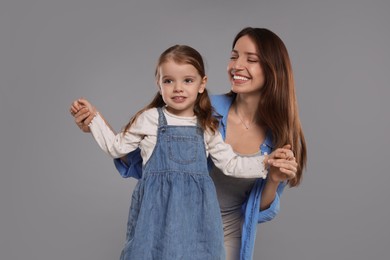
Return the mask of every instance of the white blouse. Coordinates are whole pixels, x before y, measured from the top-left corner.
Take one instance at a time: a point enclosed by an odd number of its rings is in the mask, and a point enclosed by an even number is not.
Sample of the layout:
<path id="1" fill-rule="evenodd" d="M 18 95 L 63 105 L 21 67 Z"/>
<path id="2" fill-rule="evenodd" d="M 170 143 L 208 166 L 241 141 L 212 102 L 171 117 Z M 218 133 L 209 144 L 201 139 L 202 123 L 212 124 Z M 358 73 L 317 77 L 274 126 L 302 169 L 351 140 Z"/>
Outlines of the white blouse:
<path id="1" fill-rule="evenodd" d="M 89 125 L 92 135 L 102 150 L 114 158 L 119 158 L 140 147 L 144 165 L 148 160 L 153 151 L 157 141 L 158 121 L 159 115 L 156 107 L 147 110 L 140 115 L 125 134 L 122 132 L 115 134 L 105 122 L 98 112 Z M 209 131 L 204 131 L 204 139 L 207 157 L 209 154 L 215 165 L 226 175 L 239 178 L 266 178 L 267 172 L 264 163 L 265 157 L 259 153 L 251 155 L 239 155 L 235 153 L 230 145 L 225 143 L 219 131 L 214 134 Z M 187 126 L 194 126 L 198 123 L 196 116 L 190 117 L 184 117 L 173 115 L 163 108 L 163 112 L 166 118 L 168 125 Z"/>

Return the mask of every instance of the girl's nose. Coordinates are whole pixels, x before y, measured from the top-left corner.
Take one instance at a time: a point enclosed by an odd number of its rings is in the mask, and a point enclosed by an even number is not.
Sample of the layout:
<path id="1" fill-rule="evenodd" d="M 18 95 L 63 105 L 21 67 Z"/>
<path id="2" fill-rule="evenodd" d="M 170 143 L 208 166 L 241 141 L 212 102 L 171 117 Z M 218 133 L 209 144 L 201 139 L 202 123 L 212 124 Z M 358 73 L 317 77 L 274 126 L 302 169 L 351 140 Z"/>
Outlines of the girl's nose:
<path id="1" fill-rule="evenodd" d="M 178 83 L 174 85 L 174 90 L 173 88 L 174 92 L 182 92 L 182 87 L 180 83 Z"/>

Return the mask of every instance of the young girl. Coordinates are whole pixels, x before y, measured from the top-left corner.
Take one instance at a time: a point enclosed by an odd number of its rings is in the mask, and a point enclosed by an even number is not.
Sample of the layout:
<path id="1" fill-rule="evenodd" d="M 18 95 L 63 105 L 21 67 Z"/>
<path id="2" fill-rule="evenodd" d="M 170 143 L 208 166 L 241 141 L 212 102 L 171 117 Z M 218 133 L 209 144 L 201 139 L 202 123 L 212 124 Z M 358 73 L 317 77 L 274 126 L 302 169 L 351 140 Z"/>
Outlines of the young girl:
<path id="1" fill-rule="evenodd" d="M 157 66 L 155 75 L 159 91 L 152 102 L 134 116 L 120 134 L 115 135 L 105 120 L 87 100 L 81 99 L 74 101 L 71 107 L 71 112 L 74 116 L 79 110 L 87 108 L 95 117 L 89 125 L 91 133 L 101 148 L 112 157 L 117 159 L 140 147 L 143 160 L 143 174 L 133 193 L 129 216 L 126 243 L 120 259 L 225 259 L 221 216 L 219 211 L 214 184 L 209 175 L 206 158 L 208 153 L 215 164 L 225 175 L 242 178 L 265 178 L 268 158 L 292 156 L 289 149 L 278 149 L 269 156 L 258 153 L 251 156 L 239 156 L 233 152 L 231 146 L 224 143 L 218 131 L 218 121 L 212 117 L 212 107 L 205 87 L 207 79 L 201 55 L 191 47 L 182 45 L 175 45 L 161 54 Z"/>

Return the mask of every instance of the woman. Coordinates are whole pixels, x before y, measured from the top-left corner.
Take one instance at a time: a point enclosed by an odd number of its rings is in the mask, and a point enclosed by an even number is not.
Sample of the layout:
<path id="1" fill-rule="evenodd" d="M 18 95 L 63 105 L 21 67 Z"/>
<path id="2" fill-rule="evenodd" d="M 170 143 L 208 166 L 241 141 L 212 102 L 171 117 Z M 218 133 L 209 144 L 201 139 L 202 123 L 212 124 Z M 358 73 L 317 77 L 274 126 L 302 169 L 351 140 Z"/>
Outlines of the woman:
<path id="1" fill-rule="evenodd" d="M 230 144 L 236 152 L 243 154 L 251 154 L 260 152 L 269 154 L 273 150 L 280 147 L 291 148 L 295 156 L 292 160 L 279 159 L 279 168 L 271 166 L 267 179 L 237 180 L 224 175 L 215 167 L 211 166 L 211 175 L 215 183 L 223 221 L 226 254 L 228 260 L 247 260 L 252 259 L 255 241 L 257 223 L 262 223 L 273 219 L 279 211 L 281 193 L 287 184 L 292 187 L 299 185 L 306 162 L 306 145 L 299 118 L 292 68 L 286 47 L 280 38 L 268 29 L 247 27 L 240 31 L 233 41 L 231 57 L 227 70 L 231 85 L 230 93 L 223 95 L 212 96 L 211 100 L 217 116 L 220 120 L 220 131 L 226 143 Z M 115 165 L 123 177 L 132 177 L 139 178 L 141 174 L 141 160 L 138 151 L 130 153 L 125 159 L 115 161 Z M 75 121 L 85 133 L 89 131 L 88 125 L 92 119 L 88 112 L 82 110 L 75 115 Z"/>
<path id="2" fill-rule="evenodd" d="M 306 163 L 306 145 L 299 118 L 291 65 L 286 47 L 278 36 L 269 30 L 260 28 L 245 28 L 234 38 L 230 61 L 227 70 L 231 85 L 231 91 L 228 95 L 212 96 L 212 104 L 221 118 L 220 131 L 226 142 L 230 144 L 236 152 L 244 154 L 256 153 L 260 149 L 262 153 L 269 153 L 276 148 L 290 144 L 298 165 L 296 173 L 292 168 L 296 161 L 283 162 L 281 170 L 271 167 L 267 180 L 254 180 L 250 181 L 242 179 L 238 181 L 221 174 L 219 170 L 214 167 L 212 171 L 212 175 L 217 191 L 223 219 L 225 242 L 228 259 L 252 259 L 256 230 L 256 224 L 271 220 L 279 211 L 279 198 L 287 182 L 292 188 L 300 183 L 303 169 Z"/>

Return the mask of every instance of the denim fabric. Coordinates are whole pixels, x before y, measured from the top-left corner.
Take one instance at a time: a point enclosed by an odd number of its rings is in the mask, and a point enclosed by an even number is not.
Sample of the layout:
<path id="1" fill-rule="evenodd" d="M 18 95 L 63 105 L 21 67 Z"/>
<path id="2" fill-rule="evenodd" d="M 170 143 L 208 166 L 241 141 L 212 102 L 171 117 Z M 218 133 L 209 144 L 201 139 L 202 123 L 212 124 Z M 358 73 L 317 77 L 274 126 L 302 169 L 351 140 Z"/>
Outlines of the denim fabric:
<path id="1" fill-rule="evenodd" d="M 121 255 L 121 260 L 221 260 L 225 259 L 222 224 L 215 188 L 213 182 L 208 173 L 205 149 L 202 129 L 197 126 L 171 126 L 166 124 L 165 116 L 159 108 L 159 123 L 157 143 L 151 157 L 143 168 L 142 176 L 133 193 L 129 216 L 126 243 Z"/>
<path id="2" fill-rule="evenodd" d="M 241 242 L 241 252 L 240 260 L 249 260 L 253 258 L 253 253 L 255 242 L 257 228 L 257 224 L 266 222 L 272 220 L 278 213 L 280 209 L 280 198 L 286 185 L 285 181 L 279 185 L 276 196 L 269 208 L 261 211 L 259 209 L 261 194 L 266 180 L 260 179 L 257 180 L 250 193 L 247 200 L 243 206 L 244 221 Z M 228 112 L 233 102 L 233 97 L 226 95 L 211 95 L 211 102 L 216 112 L 215 116 L 220 119 L 220 126 L 219 130 L 224 140 L 226 136 L 226 129 Z M 139 151 L 134 151 L 126 155 L 127 165 L 123 163 L 120 159 L 115 159 L 115 165 L 117 169 L 123 177 L 133 177 L 138 179 L 142 176 L 140 155 Z M 272 135 L 268 130 L 266 138 L 260 148 L 262 154 L 272 152 L 273 148 Z M 219 204 L 214 204 L 213 207 L 219 207 Z M 212 167 L 212 162 L 209 160 L 211 162 L 210 167 Z"/>
<path id="3" fill-rule="evenodd" d="M 280 197 L 286 185 L 285 181 L 279 185 L 276 196 L 269 208 L 262 211 L 260 211 L 260 206 L 261 194 L 266 180 L 262 179 L 257 179 L 249 195 L 247 200 L 242 206 L 244 217 L 244 221 L 242 229 L 241 245 L 240 260 L 249 260 L 253 258 L 253 254 L 258 223 L 262 223 L 273 219 L 279 211 L 280 207 Z M 215 116 L 219 118 L 220 124 L 219 130 L 224 140 L 226 136 L 227 117 L 229 110 L 233 102 L 233 97 L 226 95 L 213 95 L 211 98 L 211 102 L 216 112 Z M 268 130 L 264 142 L 260 145 L 261 154 L 270 154 L 274 148 L 272 140 L 272 133 Z"/>

